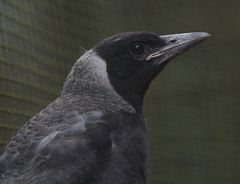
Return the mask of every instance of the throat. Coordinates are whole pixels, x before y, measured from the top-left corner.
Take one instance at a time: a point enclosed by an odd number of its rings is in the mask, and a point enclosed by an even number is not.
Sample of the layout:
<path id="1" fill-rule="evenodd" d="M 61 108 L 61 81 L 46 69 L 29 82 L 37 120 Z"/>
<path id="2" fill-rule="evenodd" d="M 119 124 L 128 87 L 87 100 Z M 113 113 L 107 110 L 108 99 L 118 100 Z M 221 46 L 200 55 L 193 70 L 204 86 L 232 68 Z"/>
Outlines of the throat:
<path id="1" fill-rule="evenodd" d="M 137 112 L 142 112 L 143 100 L 145 94 L 145 90 L 143 90 L 141 86 L 137 84 L 137 81 L 128 80 L 124 81 L 115 80 L 112 78 L 111 77 L 111 82 L 114 89 L 126 102 L 130 104 L 135 108 Z"/>

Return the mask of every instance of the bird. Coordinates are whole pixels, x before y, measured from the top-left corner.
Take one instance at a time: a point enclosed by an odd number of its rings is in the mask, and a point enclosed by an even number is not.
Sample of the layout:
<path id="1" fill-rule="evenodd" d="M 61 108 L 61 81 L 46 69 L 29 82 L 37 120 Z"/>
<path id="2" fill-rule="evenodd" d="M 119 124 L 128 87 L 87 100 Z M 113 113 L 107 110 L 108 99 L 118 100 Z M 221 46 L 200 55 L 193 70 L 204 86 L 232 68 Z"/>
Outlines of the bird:
<path id="1" fill-rule="evenodd" d="M 85 51 L 73 66 L 65 81 L 60 96 L 28 121 L 24 125 L 3 149 L 0 156 L 0 184 L 145 184 L 148 171 L 148 127 L 143 114 L 143 99 L 151 83 L 171 59 L 198 44 L 211 35 L 206 32 L 195 32 L 163 35 L 158 33 L 145 31 L 119 33 L 104 39 L 90 49 Z"/>

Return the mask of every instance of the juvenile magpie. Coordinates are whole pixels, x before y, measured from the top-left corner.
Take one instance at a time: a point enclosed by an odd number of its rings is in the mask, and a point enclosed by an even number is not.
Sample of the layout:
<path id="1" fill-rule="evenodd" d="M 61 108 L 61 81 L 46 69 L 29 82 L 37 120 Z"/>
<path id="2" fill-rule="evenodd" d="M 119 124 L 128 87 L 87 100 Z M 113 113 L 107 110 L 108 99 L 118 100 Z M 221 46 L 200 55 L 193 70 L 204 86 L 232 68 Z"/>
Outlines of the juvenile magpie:
<path id="1" fill-rule="evenodd" d="M 151 82 L 164 67 L 170 59 L 199 43 L 210 35 L 206 33 L 200 32 L 166 35 L 161 35 L 150 32 L 128 32 L 115 35 L 105 39 L 81 56 L 74 65 L 64 84 L 60 97 L 50 104 L 26 123 L 11 140 L 9 144 L 5 147 L 0 157 L 0 184 L 145 184 L 147 169 L 148 142 L 147 137 L 147 128 L 142 111 L 143 98 Z"/>

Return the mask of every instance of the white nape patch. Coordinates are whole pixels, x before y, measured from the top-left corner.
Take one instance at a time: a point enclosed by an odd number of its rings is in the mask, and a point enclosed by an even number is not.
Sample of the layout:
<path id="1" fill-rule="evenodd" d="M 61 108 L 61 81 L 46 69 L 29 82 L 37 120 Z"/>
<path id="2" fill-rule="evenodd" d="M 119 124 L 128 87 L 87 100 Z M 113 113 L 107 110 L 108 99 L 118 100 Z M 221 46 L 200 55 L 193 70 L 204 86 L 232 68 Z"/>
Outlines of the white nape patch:
<path id="1" fill-rule="evenodd" d="M 92 80 L 90 81 L 98 85 L 105 85 L 103 86 L 112 88 L 108 75 L 107 70 L 106 61 L 101 58 L 95 51 L 91 49 L 86 52 L 78 59 L 77 63 L 77 67 L 75 70 L 77 69 L 78 70 L 84 69 L 84 77 L 86 77 L 86 80 Z"/>
<path id="2" fill-rule="evenodd" d="M 121 98 L 122 102 L 126 103 L 127 106 L 123 108 L 131 108 L 129 109 L 133 112 L 135 112 L 135 109 L 129 104 L 124 100 L 122 98 L 115 90 L 113 86 L 111 85 L 109 77 L 107 71 L 107 65 L 106 61 L 99 56 L 95 51 L 91 49 L 84 54 L 78 59 L 77 64 L 78 66 L 86 71 L 86 73 L 84 73 L 88 79 L 87 80 L 91 81 L 92 85 L 100 85 L 105 87 L 103 88 L 108 88 L 116 94 L 114 95 L 116 95 Z"/>
<path id="3" fill-rule="evenodd" d="M 67 93 L 70 91 L 73 91 L 79 87 L 80 89 L 79 91 L 83 89 L 86 85 L 86 89 L 90 91 L 92 86 L 95 90 L 99 88 L 99 90 L 103 89 L 107 90 L 112 93 L 109 95 L 112 95 L 112 99 L 116 98 L 120 99 L 121 103 L 121 105 L 117 106 L 121 109 L 125 109 L 128 108 L 131 112 L 135 112 L 135 110 L 132 106 L 132 105 L 125 101 L 118 93 L 111 84 L 107 71 L 107 65 L 106 61 L 99 56 L 93 49 L 89 49 L 91 50 L 86 51 L 77 61 L 74 65 L 65 82 L 62 92 L 62 94 Z"/>
<path id="4" fill-rule="evenodd" d="M 41 140 L 37 148 L 39 150 L 41 150 L 43 148 L 53 140 L 59 132 L 60 131 L 55 131 L 51 133 L 47 136 Z"/>

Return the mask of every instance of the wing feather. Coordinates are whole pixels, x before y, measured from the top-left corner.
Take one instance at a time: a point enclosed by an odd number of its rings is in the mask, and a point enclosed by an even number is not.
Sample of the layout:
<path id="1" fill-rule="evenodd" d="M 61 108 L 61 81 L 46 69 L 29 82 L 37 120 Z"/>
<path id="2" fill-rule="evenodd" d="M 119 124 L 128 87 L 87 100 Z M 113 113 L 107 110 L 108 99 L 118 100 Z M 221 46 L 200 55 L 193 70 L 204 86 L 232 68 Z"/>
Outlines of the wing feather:
<path id="1" fill-rule="evenodd" d="M 35 184 L 44 183 L 73 183 L 81 178 L 81 181 L 88 181 L 90 178 L 95 179 L 91 175 L 104 165 L 111 152 L 112 145 L 110 132 L 107 121 L 103 119 L 104 114 L 99 111 L 90 111 L 82 113 L 67 106 L 62 104 L 61 100 L 57 100 L 56 104 L 51 104 L 45 109 L 29 121 L 18 133 L 6 147 L 4 152 L 0 157 L 0 180 L 2 184 L 13 183 Z M 62 108 L 64 110 L 58 110 Z"/>

